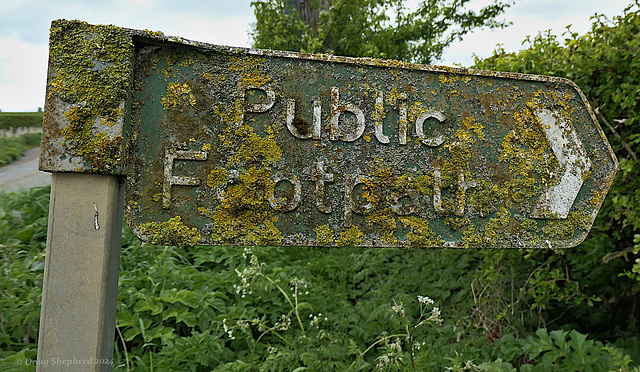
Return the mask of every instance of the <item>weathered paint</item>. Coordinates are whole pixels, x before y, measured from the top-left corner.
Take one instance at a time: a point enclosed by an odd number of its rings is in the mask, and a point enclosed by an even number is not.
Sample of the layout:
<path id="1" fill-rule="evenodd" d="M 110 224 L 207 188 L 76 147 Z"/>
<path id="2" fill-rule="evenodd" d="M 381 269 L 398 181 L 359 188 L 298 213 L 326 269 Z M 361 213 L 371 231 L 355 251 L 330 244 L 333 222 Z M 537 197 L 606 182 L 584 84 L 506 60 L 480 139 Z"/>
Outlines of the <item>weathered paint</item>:
<path id="1" fill-rule="evenodd" d="M 142 239 L 152 240 L 157 235 L 148 228 L 171 220 L 199 234 L 198 244 L 235 245 L 259 245 L 513 247 L 570 247 L 584 240 L 614 176 L 618 164 L 582 92 L 570 81 L 556 78 L 407 64 L 400 62 L 214 46 L 143 31 L 124 30 L 134 44 L 134 75 L 131 106 L 131 130 L 126 132 L 127 191 L 126 212 L 129 225 Z"/>
<path id="2" fill-rule="evenodd" d="M 227 48 L 201 44 L 181 45 L 147 41 L 136 52 L 136 90 L 134 95 L 132 156 L 127 213 L 131 227 L 180 216 L 185 224 L 200 230 L 200 244 L 361 246 L 542 247 L 565 247 L 577 244 L 584 238 L 615 172 L 616 161 L 584 97 L 573 83 L 563 79 L 405 64 L 400 62 Z M 199 151 L 204 143 L 212 146 L 207 158 L 175 161 L 171 173 L 161 161 L 166 152 Z M 189 181 L 164 191 L 159 187 L 175 177 Z M 151 196 L 160 193 L 172 200 L 164 205 Z"/>

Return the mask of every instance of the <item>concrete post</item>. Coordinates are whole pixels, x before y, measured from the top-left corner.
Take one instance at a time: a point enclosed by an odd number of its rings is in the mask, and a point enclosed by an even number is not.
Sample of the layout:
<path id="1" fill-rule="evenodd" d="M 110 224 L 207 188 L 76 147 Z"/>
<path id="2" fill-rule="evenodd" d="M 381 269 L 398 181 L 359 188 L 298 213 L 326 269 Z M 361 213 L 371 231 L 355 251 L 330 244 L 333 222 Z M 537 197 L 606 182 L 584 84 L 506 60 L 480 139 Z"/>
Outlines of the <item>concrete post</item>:
<path id="1" fill-rule="evenodd" d="M 123 187 L 120 177 L 81 173 L 53 173 L 49 217 L 40 326 L 39 330 L 37 371 L 111 371 L 113 366 L 114 340 L 122 222 L 123 214 Z"/>

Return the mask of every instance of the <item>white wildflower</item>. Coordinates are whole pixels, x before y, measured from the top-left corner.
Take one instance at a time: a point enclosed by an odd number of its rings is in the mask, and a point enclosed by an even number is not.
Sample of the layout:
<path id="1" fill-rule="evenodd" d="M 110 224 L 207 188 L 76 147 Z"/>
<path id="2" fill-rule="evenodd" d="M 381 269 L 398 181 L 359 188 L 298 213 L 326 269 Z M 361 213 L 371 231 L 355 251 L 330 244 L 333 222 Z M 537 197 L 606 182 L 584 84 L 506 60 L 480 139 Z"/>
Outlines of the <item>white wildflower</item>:
<path id="1" fill-rule="evenodd" d="M 441 317 L 441 313 L 439 308 L 438 307 L 434 307 L 432 308 L 430 316 L 425 320 L 430 321 L 435 323 L 439 326 L 441 326 L 444 321 Z"/>
<path id="2" fill-rule="evenodd" d="M 312 319 L 310 323 L 310 327 L 319 327 L 319 323 L 323 320 L 322 315 L 320 312 L 318 315 L 315 315 L 311 314 L 308 316 Z M 326 318 L 325 316 L 324 321 L 327 321 L 327 317 Z"/>
<path id="3" fill-rule="evenodd" d="M 385 354 L 386 355 L 383 355 L 378 358 L 378 362 L 376 366 L 380 371 L 382 371 L 386 369 L 389 365 L 391 361 L 390 360 L 389 356 Z"/>
<path id="4" fill-rule="evenodd" d="M 240 327 L 241 331 L 245 332 L 249 329 L 250 325 L 248 321 L 244 320 L 238 320 L 236 324 L 239 329 Z"/>
<path id="5" fill-rule="evenodd" d="M 432 305 L 434 304 L 434 300 L 427 296 L 420 296 L 419 294 L 418 299 L 419 303 L 425 305 Z"/>
<path id="6" fill-rule="evenodd" d="M 404 317 L 405 313 L 402 302 L 399 303 L 401 304 L 397 304 L 394 299 L 394 305 L 391 307 L 392 311 L 396 314 L 398 314 Z"/>
<path id="7" fill-rule="evenodd" d="M 402 349 L 399 338 L 394 341 L 396 342 L 391 343 L 389 346 L 390 350 L 394 352 L 402 352 Z"/>
<path id="8" fill-rule="evenodd" d="M 291 325 L 292 321 L 291 318 L 283 314 L 283 315 L 280 316 L 279 320 L 275 323 L 274 328 L 275 330 L 280 331 L 284 331 L 288 330 Z"/>
<path id="9" fill-rule="evenodd" d="M 236 338 L 233 335 L 233 327 L 229 327 L 226 323 L 227 319 L 225 317 L 223 320 L 223 327 L 225 332 L 229 337 L 232 340 Z"/>
<path id="10" fill-rule="evenodd" d="M 300 289 L 305 289 L 307 288 L 307 284 L 305 280 L 295 277 L 297 278 L 292 279 L 290 283 L 290 287 L 292 291 L 293 292 L 297 292 L 299 288 Z M 308 293 L 308 291 L 305 292 Z"/>

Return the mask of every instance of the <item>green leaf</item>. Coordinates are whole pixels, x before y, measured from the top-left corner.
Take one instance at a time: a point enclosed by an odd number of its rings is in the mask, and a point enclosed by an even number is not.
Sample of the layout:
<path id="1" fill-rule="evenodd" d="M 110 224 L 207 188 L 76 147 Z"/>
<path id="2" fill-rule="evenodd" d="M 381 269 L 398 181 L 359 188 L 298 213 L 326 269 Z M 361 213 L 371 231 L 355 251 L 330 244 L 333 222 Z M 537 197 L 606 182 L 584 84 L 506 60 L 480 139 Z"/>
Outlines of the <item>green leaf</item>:
<path id="1" fill-rule="evenodd" d="M 27 226 L 26 226 L 15 234 L 14 238 L 19 240 L 23 243 L 28 243 L 31 239 L 33 236 L 36 229 L 36 225 L 29 225 Z"/>
<path id="2" fill-rule="evenodd" d="M 525 344 L 525 349 L 529 351 L 529 358 L 534 359 L 543 353 L 554 350 L 553 342 L 551 338 L 548 334 L 546 328 L 541 328 L 536 331 L 536 337 L 532 336 L 527 337 Z"/>
<path id="3" fill-rule="evenodd" d="M 200 303 L 200 297 L 195 293 L 191 291 L 185 290 L 180 290 L 177 294 L 177 301 L 187 306 L 194 308 L 198 307 Z"/>
<path id="4" fill-rule="evenodd" d="M 159 338 L 168 332 L 171 333 L 173 329 L 169 329 L 165 328 L 162 324 L 148 330 L 144 333 L 144 340 L 145 342 L 149 342 L 157 338 Z"/>
<path id="5" fill-rule="evenodd" d="M 123 334 L 123 337 L 125 341 L 130 341 L 134 339 L 137 335 L 141 334 L 141 331 L 139 326 L 138 326 L 127 329 Z"/>
<path id="6" fill-rule="evenodd" d="M 178 322 L 182 322 L 188 326 L 193 328 L 196 324 L 197 320 L 194 314 L 193 314 L 186 309 L 181 309 L 177 311 L 176 317 L 176 321 Z"/>
<path id="7" fill-rule="evenodd" d="M 139 312 L 150 311 L 151 315 L 155 315 L 160 314 L 164 308 L 161 302 L 156 302 L 150 298 L 145 298 L 145 299 L 138 301 L 134 307 L 134 311 Z"/>
<path id="8" fill-rule="evenodd" d="M 587 363 L 587 358 L 589 350 L 594 344 L 593 340 L 587 340 L 587 335 L 581 334 L 575 330 L 571 330 L 570 335 L 571 345 L 574 351 L 572 358 L 575 358 L 578 362 L 584 365 L 588 364 Z"/>
<path id="9" fill-rule="evenodd" d="M 118 326 L 122 328 L 130 326 L 134 326 L 138 324 L 137 316 L 127 310 L 123 310 L 125 311 L 118 311 L 116 314 L 116 318 Z"/>
<path id="10" fill-rule="evenodd" d="M 568 354 L 570 351 L 570 347 L 566 341 L 566 337 L 568 333 L 567 331 L 559 330 L 555 330 L 551 332 L 550 333 L 551 337 L 555 343 L 556 347 L 560 349 L 564 354 Z"/>

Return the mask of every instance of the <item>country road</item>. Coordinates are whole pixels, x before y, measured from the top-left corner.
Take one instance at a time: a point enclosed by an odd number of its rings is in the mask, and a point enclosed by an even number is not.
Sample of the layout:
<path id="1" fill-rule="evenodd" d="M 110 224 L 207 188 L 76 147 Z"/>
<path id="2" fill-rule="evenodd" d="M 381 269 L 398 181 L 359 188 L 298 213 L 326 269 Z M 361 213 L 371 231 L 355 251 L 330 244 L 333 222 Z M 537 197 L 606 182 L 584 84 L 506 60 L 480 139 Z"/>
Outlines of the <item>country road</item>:
<path id="1" fill-rule="evenodd" d="M 7 191 L 11 192 L 52 183 L 50 173 L 42 172 L 38 170 L 38 165 L 40 146 L 26 151 L 23 157 L 7 165 L 0 167 L 0 191 Z"/>

